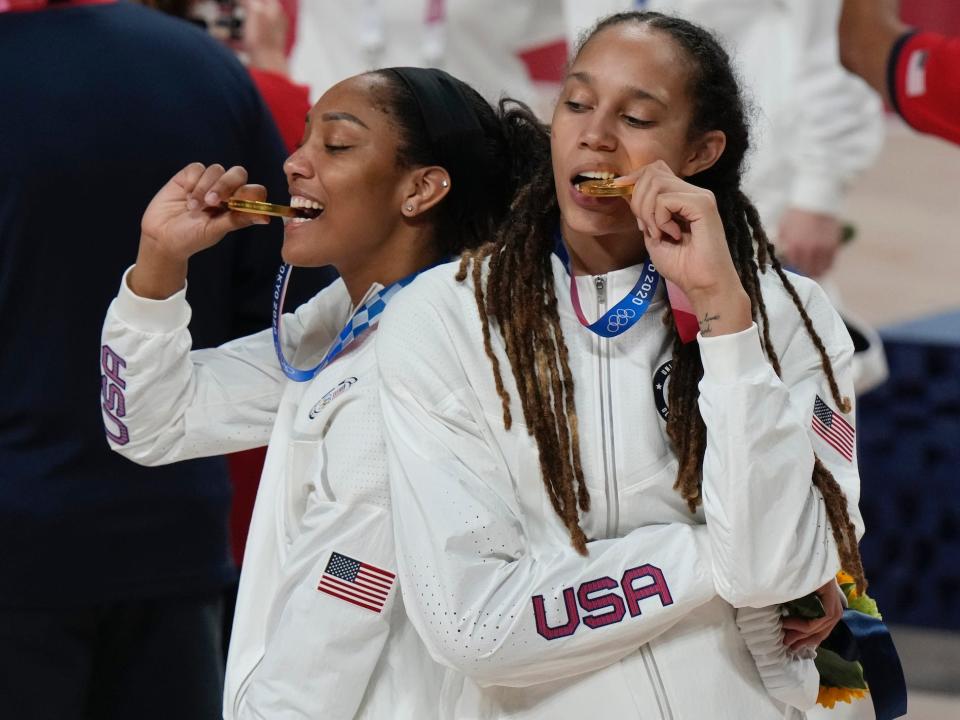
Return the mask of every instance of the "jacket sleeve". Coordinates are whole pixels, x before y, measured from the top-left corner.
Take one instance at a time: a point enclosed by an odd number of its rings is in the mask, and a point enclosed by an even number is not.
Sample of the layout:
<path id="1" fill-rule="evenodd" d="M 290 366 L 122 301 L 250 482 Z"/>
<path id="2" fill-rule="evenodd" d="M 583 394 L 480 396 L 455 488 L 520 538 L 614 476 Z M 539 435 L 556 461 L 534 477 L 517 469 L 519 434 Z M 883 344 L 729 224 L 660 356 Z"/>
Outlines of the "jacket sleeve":
<path id="1" fill-rule="evenodd" d="M 266 445 L 286 381 L 275 356 L 270 329 L 214 348 L 191 352 L 191 337 L 187 328 L 191 313 L 183 290 L 160 302 L 139 297 L 129 289 L 125 273 L 118 295 L 109 307 L 102 332 L 101 355 L 102 412 L 108 441 L 112 448 L 129 459 L 144 465 L 158 465 L 198 457 L 220 454 Z M 335 286 L 283 320 L 288 356 L 303 336 L 306 319 L 339 304 Z"/>
<path id="2" fill-rule="evenodd" d="M 794 65 L 795 73 L 789 80 L 797 133 L 788 150 L 795 173 L 787 203 L 793 207 L 834 215 L 838 214 L 846 189 L 855 177 L 873 163 L 882 147 L 884 135 L 882 104 L 879 98 L 864 82 L 850 74 L 840 65 L 837 35 L 840 1 L 812 2 L 808 0 L 788 0 L 785 4 L 792 36 L 785 40 L 798 44 L 798 62 Z"/>
<path id="3" fill-rule="evenodd" d="M 797 315 L 794 331 L 785 347 L 779 350 L 784 380 L 778 378 L 763 353 L 756 325 L 738 334 L 698 339 L 705 372 L 700 384 L 700 408 L 707 430 L 707 447 L 703 467 L 703 503 L 712 552 L 716 586 L 720 595 L 734 606 L 763 607 L 802 597 L 829 581 L 840 565 L 821 493 L 811 484 L 815 453 L 829 469 L 845 493 L 849 512 L 860 537 L 863 527 L 858 509 L 859 479 L 853 441 L 855 414 L 843 415 L 835 405 L 818 354 Z M 821 291 L 814 283 L 798 278 L 797 285 L 810 295 L 805 306 L 830 355 L 841 395 L 854 399 L 851 375 L 852 344 L 842 322 Z M 836 433 L 841 433 L 842 423 L 849 425 L 849 444 L 835 438 L 833 445 L 816 432 L 814 418 L 818 399 L 835 414 Z"/>
<path id="4" fill-rule="evenodd" d="M 399 568 L 408 615 L 435 659 L 484 685 L 529 686 L 605 667 L 633 652 L 715 597 L 705 529 L 679 523 L 641 527 L 622 538 L 589 542 L 587 556 L 580 556 L 570 545 L 566 530 L 560 530 L 551 544 L 532 547 L 514 483 L 543 483 L 538 474 L 514 479 L 488 426 L 439 314 L 421 296 L 400 296 L 389 306 L 377 335 L 377 352 L 381 375 L 381 394 L 388 451 Z"/>
<path id="5" fill-rule="evenodd" d="M 395 557 L 392 525 L 389 508 L 371 503 L 362 504 L 325 501 L 314 492 L 310 495 L 300 534 L 292 545 L 283 568 L 283 584 L 278 590 L 269 621 L 272 625 L 263 657 L 238 699 L 237 720 L 300 720 L 304 718 L 322 718 L 326 720 L 351 720 L 357 712 L 389 634 L 391 614 L 403 614 L 402 604 L 396 602 Z M 359 598 L 346 584 L 330 578 L 319 584 L 334 553 L 374 568 L 357 581 L 372 588 Z M 339 597 L 321 590 L 320 586 L 343 594 Z M 365 606 L 342 599 L 353 598 Z"/>

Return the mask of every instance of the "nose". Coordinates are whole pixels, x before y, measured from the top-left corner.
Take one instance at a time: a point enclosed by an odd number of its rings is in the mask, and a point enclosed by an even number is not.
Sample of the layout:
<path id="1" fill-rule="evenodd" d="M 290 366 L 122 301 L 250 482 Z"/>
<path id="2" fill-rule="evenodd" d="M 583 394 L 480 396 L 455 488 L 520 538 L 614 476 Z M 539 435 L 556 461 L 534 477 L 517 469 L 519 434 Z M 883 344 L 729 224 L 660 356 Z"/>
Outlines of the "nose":
<path id="1" fill-rule="evenodd" d="M 581 131 L 578 144 L 580 148 L 595 151 L 615 151 L 619 142 L 609 119 L 600 113 L 592 113 Z"/>
<path id="2" fill-rule="evenodd" d="M 284 160 L 283 169 L 289 182 L 297 178 L 302 178 L 309 177 L 312 173 L 312 167 L 304 151 L 304 147 L 300 147 Z"/>

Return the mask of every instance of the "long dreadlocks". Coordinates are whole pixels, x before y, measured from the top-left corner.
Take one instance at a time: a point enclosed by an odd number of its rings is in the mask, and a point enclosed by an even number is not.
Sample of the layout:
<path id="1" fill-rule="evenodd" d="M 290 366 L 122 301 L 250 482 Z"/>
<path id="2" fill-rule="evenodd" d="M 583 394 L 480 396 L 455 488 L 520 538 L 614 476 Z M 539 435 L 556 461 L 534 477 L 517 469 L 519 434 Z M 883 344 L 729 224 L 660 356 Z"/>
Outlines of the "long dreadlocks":
<path id="1" fill-rule="evenodd" d="M 463 256 L 457 279 L 463 281 L 471 272 L 483 330 L 485 352 L 490 359 L 507 429 L 512 425 L 510 401 L 491 342 L 490 320 L 494 318 L 504 341 L 529 433 L 536 439 L 544 484 L 553 507 L 568 529 L 574 548 L 586 554 L 586 538 L 579 524 L 579 512 L 589 511 L 590 501 L 581 464 L 573 379 L 560 323 L 551 260 L 559 214 L 551 165 L 548 129 L 541 125 L 527 159 L 536 169 L 514 197 L 509 218 L 492 241 Z M 743 159 L 749 145 L 745 106 L 727 54 L 710 33 L 686 21 L 652 12 L 627 12 L 603 19 L 582 39 L 577 53 L 598 33 L 623 23 L 637 23 L 669 35 L 691 59 L 690 95 L 693 105 L 691 138 L 717 128 L 725 133 L 727 145 L 716 164 L 686 180 L 714 192 L 734 265 L 750 299 L 752 316 L 759 326 L 766 355 L 777 375 L 781 374 L 779 359 L 771 341 L 767 314 L 759 276 L 772 267 L 789 294 L 820 357 L 834 402 L 845 413 L 852 409 L 849 399 L 841 395 L 827 351 L 789 278 L 785 274 L 762 227 L 757 211 L 740 189 Z M 680 465 L 675 487 L 693 513 L 701 502 L 702 469 L 706 445 L 706 429 L 698 405 L 698 384 L 704 372 L 697 345 L 682 343 L 667 313 L 664 318 L 673 333 L 673 355 L 667 433 Z M 811 480 L 823 497 L 842 566 L 853 576 L 861 592 L 867 588 L 863 568 L 844 493 L 827 467 L 816 457 Z M 487 260 L 489 264 L 485 285 L 482 270 Z M 530 118 L 526 127 L 536 127 Z"/>

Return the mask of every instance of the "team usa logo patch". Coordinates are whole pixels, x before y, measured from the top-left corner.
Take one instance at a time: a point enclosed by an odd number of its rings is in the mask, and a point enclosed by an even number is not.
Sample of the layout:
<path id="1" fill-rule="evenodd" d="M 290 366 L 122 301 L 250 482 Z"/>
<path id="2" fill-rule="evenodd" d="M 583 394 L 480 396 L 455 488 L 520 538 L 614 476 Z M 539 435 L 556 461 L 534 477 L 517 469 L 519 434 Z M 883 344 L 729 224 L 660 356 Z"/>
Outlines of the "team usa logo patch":
<path id="1" fill-rule="evenodd" d="M 130 439 L 129 431 L 123 419 L 126 413 L 124 391 L 126 387 L 126 381 L 122 378 L 122 373 L 127 364 L 125 360 L 107 345 L 103 345 L 101 349 L 101 393 L 105 432 L 111 441 L 120 446 L 128 444 Z"/>
<path id="2" fill-rule="evenodd" d="M 669 380 L 672 369 L 672 361 L 667 361 L 658 368 L 653 377 L 653 391 L 655 403 L 658 411 L 663 420 L 669 419 L 669 412 L 667 402 L 667 392 Z"/>
<path id="3" fill-rule="evenodd" d="M 339 599 L 377 613 L 382 611 L 396 578 L 394 573 L 343 555 L 333 551 L 318 586 L 318 590 Z"/>
<path id="4" fill-rule="evenodd" d="M 619 581 L 608 576 L 599 578 L 582 583 L 576 590 L 572 587 L 563 588 L 562 597 L 566 619 L 551 625 L 548 621 L 544 595 L 537 595 L 532 597 L 537 633 L 547 640 L 553 640 L 575 634 L 581 623 L 591 630 L 621 622 L 626 616 L 635 617 L 642 615 L 640 603 L 645 600 L 656 597 L 662 607 L 672 605 L 674 601 L 663 573 L 659 568 L 650 564 L 646 564 L 626 570 Z"/>
<path id="5" fill-rule="evenodd" d="M 309 412 L 309 419 L 313 420 L 322 410 L 326 406 L 349 389 L 353 385 L 357 382 L 357 377 L 350 377 L 344 379 L 334 388 L 329 391 L 313 406 Z"/>
<path id="6" fill-rule="evenodd" d="M 812 425 L 813 431 L 845 458 L 848 462 L 852 462 L 855 445 L 855 429 L 838 413 L 833 411 L 820 397 L 816 396 L 813 410 Z"/>

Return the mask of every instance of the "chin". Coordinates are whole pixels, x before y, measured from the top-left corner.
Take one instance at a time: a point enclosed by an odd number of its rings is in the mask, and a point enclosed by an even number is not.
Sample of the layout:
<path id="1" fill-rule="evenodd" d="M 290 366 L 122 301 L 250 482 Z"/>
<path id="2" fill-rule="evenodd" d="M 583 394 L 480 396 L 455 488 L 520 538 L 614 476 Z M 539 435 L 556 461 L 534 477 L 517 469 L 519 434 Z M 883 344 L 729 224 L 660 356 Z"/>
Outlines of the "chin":
<path id="1" fill-rule="evenodd" d="M 617 234 L 621 235 L 639 231 L 635 222 L 627 221 L 621 218 L 599 213 L 587 211 L 577 207 L 571 207 L 567 211 L 561 210 L 561 214 L 563 221 L 572 231 L 586 235 L 596 236 Z"/>
<path id="2" fill-rule="evenodd" d="M 330 265 L 331 261 L 325 257 L 319 256 L 315 247 L 304 247 L 301 243 L 285 240 L 281 249 L 281 257 L 283 262 L 296 267 L 318 267 Z"/>

